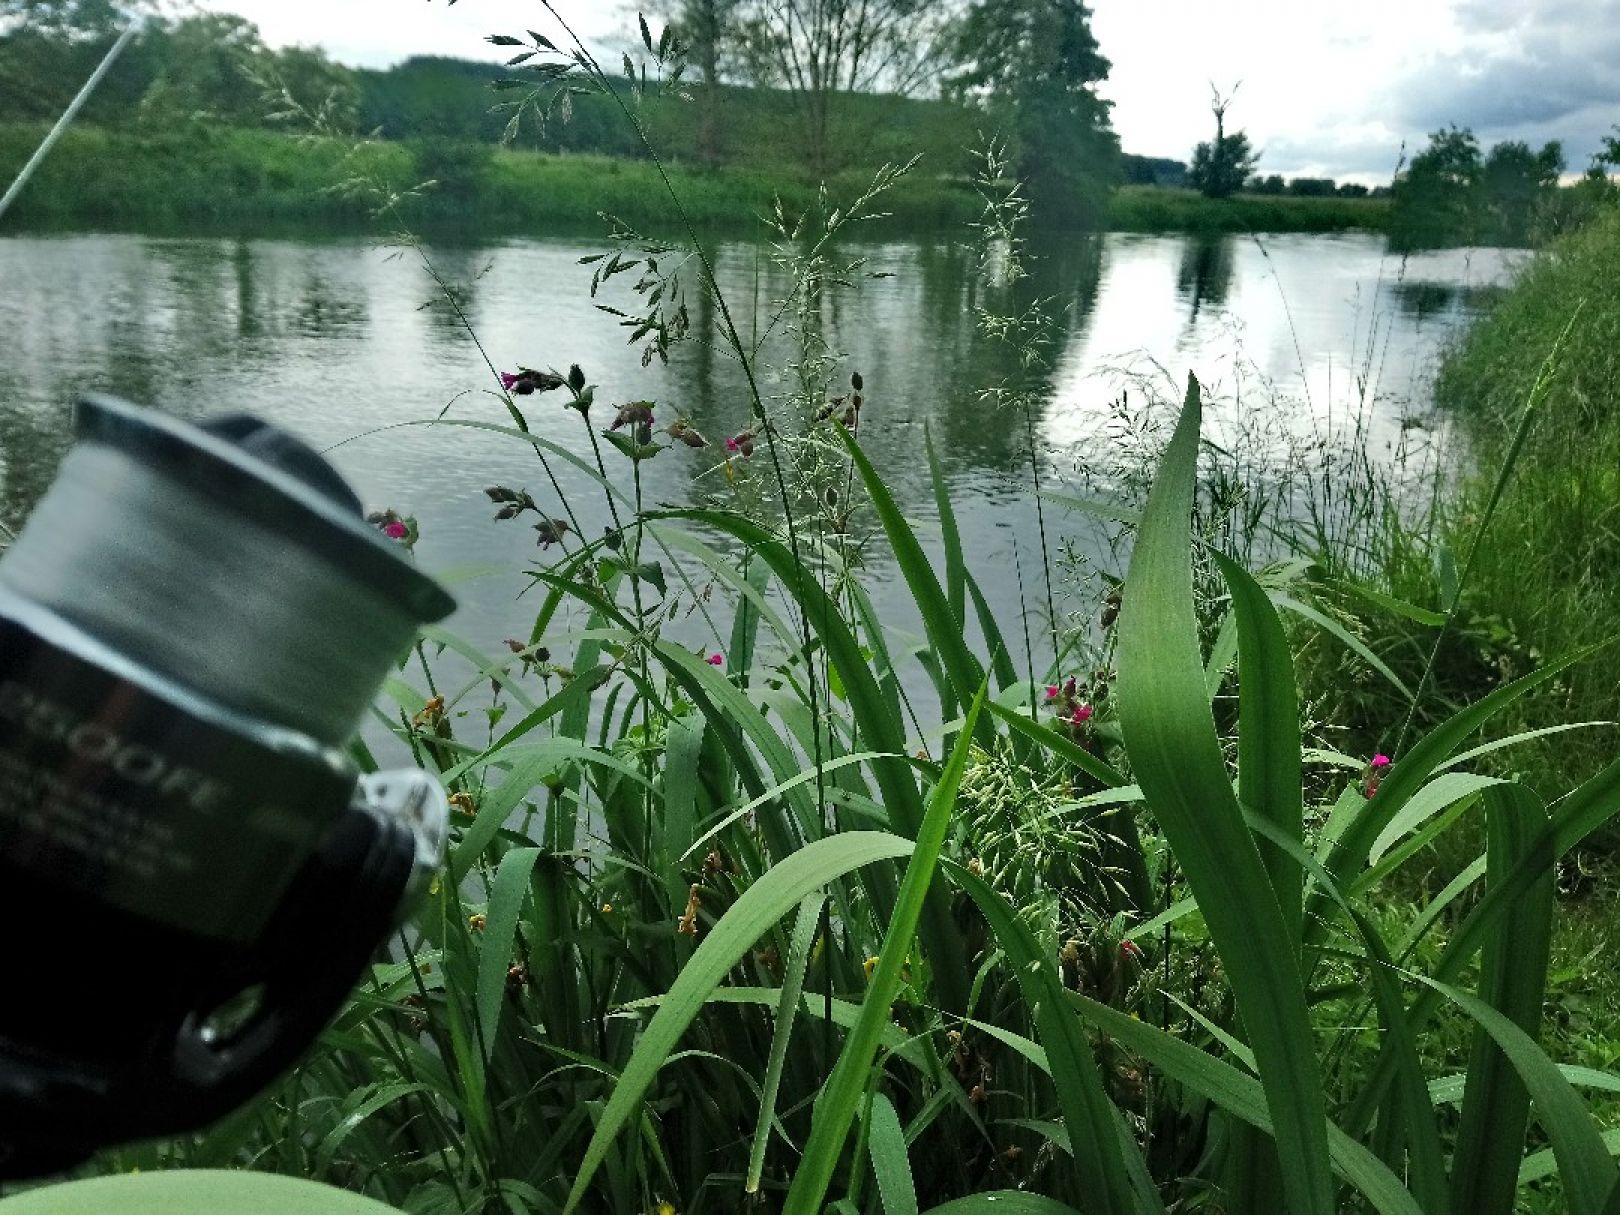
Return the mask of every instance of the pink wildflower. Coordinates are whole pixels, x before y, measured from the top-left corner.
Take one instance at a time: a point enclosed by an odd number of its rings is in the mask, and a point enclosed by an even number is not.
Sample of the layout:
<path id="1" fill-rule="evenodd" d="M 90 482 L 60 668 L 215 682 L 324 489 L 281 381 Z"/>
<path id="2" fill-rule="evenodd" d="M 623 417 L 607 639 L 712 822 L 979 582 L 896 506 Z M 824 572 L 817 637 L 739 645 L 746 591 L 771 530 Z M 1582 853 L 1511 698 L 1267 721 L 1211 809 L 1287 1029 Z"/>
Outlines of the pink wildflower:
<path id="1" fill-rule="evenodd" d="M 1058 685 L 1046 685 L 1046 700 L 1049 702 L 1057 699 L 1060 690 Z"/>
<path id="2" fill-rule="evenodd" d="M 739 449 L 739 445 L 735 437 L 727 437 L 725 441 L 726 450 L 730 453 L 736 453 Z"/>
<path id="3" fill-rule="evenodd" d="M 1381 769 L 1389 766 L 1391 761 L 1387 755 L 1380 753 L 1374 755 L 1371 761 L 1371 767 L 1374 769 Z"/>
<path id="4" fill-rule="evenodd" d="M 408 528 L 403 522 L 397 520 L 387 523 L 383 528 L 384 535 L 393 540 L 402 540 L 408 535 Z"/>
<path id="5" fill-rule="evenodd" d="M 717 667 L 723 665 L 724 660 L 722 654 L 716 653 L 708 656 L 705 660 L 707 664 Z"/>
<path id="6" fill-rule="evenodd" d="M 1089 721 L 1093 714 L 1093 707 L 1086 702 L 1075 706 L 1070 720 L 1074 725 L 1079 726 Z"/>

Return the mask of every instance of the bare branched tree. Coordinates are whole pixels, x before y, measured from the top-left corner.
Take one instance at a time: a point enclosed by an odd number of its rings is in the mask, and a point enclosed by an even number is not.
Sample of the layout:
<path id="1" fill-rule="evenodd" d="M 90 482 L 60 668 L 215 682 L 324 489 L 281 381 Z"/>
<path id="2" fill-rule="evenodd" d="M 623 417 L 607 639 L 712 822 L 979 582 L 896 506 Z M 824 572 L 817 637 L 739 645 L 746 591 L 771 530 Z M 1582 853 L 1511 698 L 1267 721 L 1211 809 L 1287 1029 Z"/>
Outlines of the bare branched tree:
<path id="1" fill-rule="evenodd" d="M 757 85 L 785 88 L 793 97 L 804 122 L 808 159 L 819 172 L 836 167 L 839 99 L 857 91 L 907 95 L 929 91 L 936 80 L 940 39 L 952 6 L 939 0 L 743 0 L 738 23 L 747 71 Z"/>

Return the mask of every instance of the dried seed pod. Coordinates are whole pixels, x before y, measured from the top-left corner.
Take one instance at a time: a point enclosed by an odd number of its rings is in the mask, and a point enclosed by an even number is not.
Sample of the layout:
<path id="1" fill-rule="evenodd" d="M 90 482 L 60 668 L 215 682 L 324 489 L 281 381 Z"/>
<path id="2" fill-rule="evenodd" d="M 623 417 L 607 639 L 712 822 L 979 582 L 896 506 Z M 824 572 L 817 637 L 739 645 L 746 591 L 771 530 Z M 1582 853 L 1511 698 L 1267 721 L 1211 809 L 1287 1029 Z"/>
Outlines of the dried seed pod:
<path id="1" fill-rule="evenodd" d="M 618 430 L 627 425 L 641 425 L 650 426 L 653 421 L 652 402 L 645 401 L 629 402 L 620 408 L 609 428 L 611 430 Z"/>
<path id="2" fill-rule="evenodd" d="M 551 544 L 561 542 L 563 537 L 570 529 L 568 522 L 561 519 L 546 519 L 532 526 L 538 534 L 537 544 L 543 549 L 549 548 Z"/>

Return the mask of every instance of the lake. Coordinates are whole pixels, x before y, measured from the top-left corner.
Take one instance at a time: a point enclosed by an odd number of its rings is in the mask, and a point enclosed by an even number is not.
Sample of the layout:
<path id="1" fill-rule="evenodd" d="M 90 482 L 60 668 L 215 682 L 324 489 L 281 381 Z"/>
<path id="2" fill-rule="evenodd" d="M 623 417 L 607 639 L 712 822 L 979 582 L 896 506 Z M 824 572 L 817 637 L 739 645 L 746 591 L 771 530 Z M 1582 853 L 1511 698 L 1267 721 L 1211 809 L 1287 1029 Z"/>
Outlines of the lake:
<path id="1" fill-rule="evenodd" d="M 107 391 L 187 417 L 244 409 L 278 422 L 325 449 L 370 507 L 392 507 L 421 521 L 417 558 L 428 571 L 494 571 L 456 584 L 462 607 L 449 626 L 487 653 L 507 637 L 527 637 L 534 610 L 521 569 L 540 556 L 528 527 L 493 523 L 484 485 L 526 487 L 545 510 L 557 505 L 528 445 L 471 428 L 399 426 L 439 416 L 507 422 L 476 345 L 435 292 L 416 257 L 360 241 L 25 234 L 0 240 L 0 520 L 19 525 L 66 447 L 69 403 L 80 391 Z M 1053 485 L 1104 466 L 1141 433 L 1130 418 L 1155 400 L 1160 422 L 1190 369 L 1210 387 L 1209 434 L 1264 432 L 1256 458 L 1283 466 L 1298 458 L 1294 441 L 1359 435 L 1377 460 L 1427 432 L 1428 381 L 1438 353 L 1491 289 L 1508 282 L 1523 252 L 1464 248 L 1401 258 L 1373 234 L 1204 238 L 1113 234 L 1038 248 L 1031 291 L 1050 300 L 1049 370 L 1034 377 L 1036 444 Z M 1012 370 L 1006 350 L 979 333 L 973 309 L 987 300 L 971 249 L 945 242 L 896 240 L 839 249 L 881 276 L 825 297 L 819 334 L 839 356 L 837 380 L 858 369 L 867 384 L 861 438 L 904 510 L 927 527 L 935 512 L 922 439 L 926 421 L 941 452 L 970 559 L 1009 635 L 1023 602 L 1036 602 L 1040 553 L 1024 420 L 984 404 L 979 393 Z M 513 240 L 428 250 L 498 368 L 582 365 L 598 387 L 595 422 L 605 424 L 613 401 L 656 400 L 661 424 L 680 411 L 715 442 L 748 424 L 747 394 L 737 364 L 700 340 L 645 368 L 616 322 L 589 298 L 592 269 L 578 260 L 606 247 L 588 238 Z M 735 240 L 715 246 L 717 274 L 743 329 L 764 324 L 790 281 L 762 246 Z M 693 505 L 724 486 L 715 473 L 719 449 L 671 448 L 643 467 L 648 502 Z M 521 398 L 537 433 L 589 455 L 580 420 L 555 395 Z M 599 535 L 607 518 L 584 475 L 552 461 L 587 530 Z M 910 597 L 889 593 L 880 544 L 873 547 L 872 590 L 886 623 L 909 627 Z M 627 274 L 612 280 L 596 302 L 632 308 Z M 694 297 L 693 335 L 707 339 L 716 321 Z M 768 343 L 765 361 L 786 361 L 787 342 Z M 1048 513 L 1054 532 L 1065 535 L 1065 517 Z"/>

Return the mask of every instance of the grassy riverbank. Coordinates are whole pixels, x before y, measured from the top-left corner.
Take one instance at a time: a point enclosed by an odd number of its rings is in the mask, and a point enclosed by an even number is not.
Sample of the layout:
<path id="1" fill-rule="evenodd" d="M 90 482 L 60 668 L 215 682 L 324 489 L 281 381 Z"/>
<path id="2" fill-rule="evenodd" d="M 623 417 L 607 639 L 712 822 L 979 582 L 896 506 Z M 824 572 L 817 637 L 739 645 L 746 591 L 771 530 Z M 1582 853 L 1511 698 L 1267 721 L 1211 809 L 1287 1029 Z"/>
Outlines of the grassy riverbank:
<path id="1" fill-rule="evenodd" d="M 337 141 L 297 138 L 270 132 L 198 125 L 187 130 L 147 135 L 89 127 L 73 128 L 14 207 L 11 223 L 61 227 L 132 227 L 203 223 L 223 227 L 305 223 L 328 228 L 398 227 L 397 219 L 379 225 L 361 202 L 334 186 L 350 178 L 366 178 L 402 191 L 430 179 L 437 185 L 401 203 L 412 224 L 501 232 L 532 232 L 596 222 L 603 212 L 640 227 L 665 230 L 679 221 L 652 161 L 637 159 L 500 150 L 482 144 L 373 142 L 353 151 Z M 1115 192 L 1109 210 L 1111 228 L 1139 232 L 1320 231 L 1383 227 L 1389 208 L 1377 199 L 1239 197 L 1209 200 L 1193 191 L 1130 185 Z M 818 207 L 818 183 L 785 170 L 745 169 L 702 170 L 674 164 L 669 170 L 688 214 L 702 226 L 751 226 L 780 199 L 788 214 L 802 214 Z M 965 182 L 930 175 L 921 167 L 884 195 L 882 224 L 891 229 L 922 232 L 961 228 L 980 214 L 981 199 Z M 45 131 L 41 126 L 0 126 L 0 181 L 10 180 Z M 871 174 L 852 169 L 827 182 L 830 205 L 845 206 L 869 184 Z"/>
<path id="2" fill-rule="evenodd" d="M 1473 574 L 1463 601 L 1527 658 L 1553 656 L 1612 639 L 1620 632 L 1620 211 L 1612 210 L 1595 223 L 1553 245 L 1470 331 L 1442 365 L 1436 398 L 1470 442 L 1480 470 L 1465 481 L 1453 520 L 1458 536 L 1485 509 L 1496 468 L 1509 456 L 1517 425 L 1546 357 L 1568 325 L 1568 339 Z M 1620 716 L 1620 648 L 1610 645 L 1571 671 L 1567 678 L 1525 703 L 1528 718 L 1553 712 L 1569 720 L 1613 720 Z M 1554 796 L 1616 752 L 1615 732 L 1607 730 L 1573 732 L 1544 741 L 1532 759 L 1543 792 Z"/>

